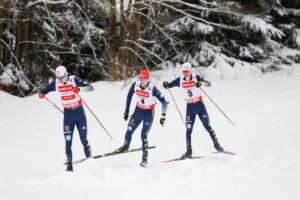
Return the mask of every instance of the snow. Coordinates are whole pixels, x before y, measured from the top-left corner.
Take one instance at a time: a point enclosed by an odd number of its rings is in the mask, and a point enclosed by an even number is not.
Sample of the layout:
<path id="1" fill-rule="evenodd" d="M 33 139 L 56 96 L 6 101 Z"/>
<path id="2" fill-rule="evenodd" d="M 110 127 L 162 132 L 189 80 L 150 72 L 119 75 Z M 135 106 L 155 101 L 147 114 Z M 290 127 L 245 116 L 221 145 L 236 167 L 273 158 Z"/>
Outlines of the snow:
<path id="1" fill-rule="evenodd" d="M 178 32 L 187 31 L 191 31 L 191 30 L 196 33 L 200 33 L 205 34 L 203 35 L 209 34 L 214 31 L 213 27 L 209 25 L 199 22 L 198 22 L 194 20 L 189 17 L 186 16 L 176 20 L 168 25 L 167 28 L 171 30 L 172 31 Z"/>
<path id="2" fill-rule="evenodd" d="M 296 35 L 296 43 L 300 48 L 300 29 L 296 29 L 295 31 Z"/>
<path id="3" fill-rule="evenodd" d="M 0 75 L 0 83 L 6 85 L 18 84 L 20 87 L 26 90 L 30 89 L 29 88 L 29 86 L 26 81 L 23 77 L 24 72 L 18 69 L 14 66 L 12 64 L 8 64 L 4 69 L 6 70 Z"/>
<path id="4" fill-rule="evenodd" d="M 208 134 L 197 119 L 193 133 L 193 156 L 203 156 L 203 158 L 170 163 L 161 163 L 161 161 L 178 157 L 185 152 L 185 128 L 168 91 L 162 88 L 162 81 L 166 80 L 170 81 L 180 75 L 180 71 L 167 65 L 164 70 L 152 72 L 152 82 L 158 86 L 169 102 L 166 126 L 162 128 L 159 124 L 161 106 L 158 102 L 153 126 L 149 134 L 149 143 L 158 147 L 149 152 L 149 168 L 145 169 L 139 166 L 141 159 L 141 152 L 115 156 L 95 160 L 90 159 L 83 163 L 74 166 L 74 173 L 65 172 L 64 140 L 62 130 L 62 114 L 46 100 L 40 100 L 36 95 L 26 98 L 18 98 L 0 91 L 0 125 L 1 129 L 0 140 L 0 200 L 41 199 L 45 200 L 62 199 L 110 199 L 135 200 L 139 199 L 154 200 L 197 200 L 201 199 L 210 200 L 220 199 L 225 200 L 263 200 L 267 199 L 278 200 L 286 199 L 299 200 L 300 174 L 299 142 L 300 138 L 298 125 L 300 108 L 300 65 L 295 65 L 289 69 L 285 66 L 281 71 L 257 76 L 257 71 L 246 70 L 241 78 L 237 75 L 233 77 L 231 66 L 227 65 L 219 70 L 213 67 L 204 68 L 195 68 L 194 71 L 205 75 L 212 83 L 212 87 L 203 89 L 238 127 L 234 127 L 205 96 L 203 97 L 210 116 L 212 125 L 215 130 L 221 144 L 227 150 L 237 152 L 236 156 L 216 154 Z M 87 109 L 89 139 L 93 155 L 109 152 L 122 145 L 127 125 L 123 120 L 123 115 L 127 93 L 133 79 L 125 87 L 123 82 L 98 82 L 93 84 L 95 92 L 81 93 L 82 97 L 114 138 L 110 139 Z M 73 153 L 75 160 L 85 157 L 77 130 L 74 132 Z M 172 93 L 183 115 L 185 114 L 185 105 L 180 89 L 171 89 Z M 131 148 L 141 147 L 140 127 L 133 136 Z M 53 93 L 46 95 L 57 105 L 61 105 L 58 94 Z M 133 98 L 131 113 L 135 103 Z"/>
<path id="5" fill-rule="evenodd" d="M 280 39 L 286 35 L 280 30 L 276 28 L 271 24 L 268 23 L 264 20 L 260 18 L 254 17 L 256 16 L 247 15 L 245 16 L 244 16 L 242 20 L 244 24 L 245 24 L 250 28 L 256 32 L 260 32 L 265 35 L 275 38 L 279 38 Z"/>

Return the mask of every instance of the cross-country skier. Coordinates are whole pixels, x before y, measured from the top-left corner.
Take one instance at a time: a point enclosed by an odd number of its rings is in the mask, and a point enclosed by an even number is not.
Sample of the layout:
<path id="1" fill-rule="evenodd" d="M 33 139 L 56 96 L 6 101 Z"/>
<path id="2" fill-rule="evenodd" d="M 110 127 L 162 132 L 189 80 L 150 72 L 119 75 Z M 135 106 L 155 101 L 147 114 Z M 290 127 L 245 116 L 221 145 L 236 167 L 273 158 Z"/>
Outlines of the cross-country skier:
<path id="1" fill-rule="evenodd" d="M 141 134 L 143 155 L 141 165 L 142 167 L 146 167 L 148 162 L 148 141 L 147 137 L 153 122 L 154 114 L 154 108 L 156 104 L 156 97 L 162 104 L 162 112 L 160 120 L 160 123 L 163 127 L 166 121 L 165 117 L 166 115 L 167 105 L 166 101 L 164 97 L 157 88 L 156 86 L 149 82 L 150 78 L 150 74 L 148 70 L 141 70 L 138 76 L 138 80 L 134 83 L 132 85 L 129 91 L 127 98 L 126 108 L 124 114 L 124 118 L 125 122 L 128 119 L 129 115 L 128 115 L 133 94 L 135 93 L 137 97 L 137 104 L 134 112 L 129 121 L 128 126 L 127 132 L 126 132 L 124 145 L 116 150 L 116 152 L 127 152 L 132 138 L 132 135 L 141 122 L 143 121 L 143 126 Z"/>
<path id="2" fill-rule="evenodd" d="M 200 87 L 202 85 L 209 87 L 211 86 L 211 83 L 203 78 L 203 77 L 197 74 L 193 75 L 191 71 L 192 67 L 190 63 L 187 62 L 182 65 L 182 70 L 183 76 L 176 79 L 169 83 L 166 81 L 163 82 L 163 87 L 166 89 L 174 87 L 178 87 L 182 88 L 184 97 L 187 104 L 186 111 L 186 144 L 187 150 L 182 156 L 183 159 L 192 157 L 192 151 L 191 136 L 196 115 L 198 115 L 203 125 L 208 132 L 213 142 L 214 146 L 217 151 L 223 151 L 223 149 L 220 145 L 217 138 L 215 133 L 212 127 L 211 128 L 209 117 L 204 103 L 202 99 Z"/>
<path id="3" fill-rule="evenodd" d="M 89 143 L 87 137 L 87 122 L 84 109 L 82 103 L 82 99 L 77 95 L 79 91 L 93 91 L 94 89 L 90 84 L 78 78 L 73 75 L 69 76 L 65 67 L 63 66 L 57 67 L 55 72 L 56 80 L 52 82 L 38 93 L 38 95 L 42 100 L 47 93 L 54 91 L 59 92 L 62 102 L 64 109 L 64 115 L 63 128 L 65 141 L 66 145 L 67 167 L 66 171 L 73 171 L 72 160 L 72 148 L 71 150 L 73 135 L 75 124 L 79 132 L 81 142 L 84 148 L 84 153 L 87 158 L 91 157 L 91 151 Z"/>

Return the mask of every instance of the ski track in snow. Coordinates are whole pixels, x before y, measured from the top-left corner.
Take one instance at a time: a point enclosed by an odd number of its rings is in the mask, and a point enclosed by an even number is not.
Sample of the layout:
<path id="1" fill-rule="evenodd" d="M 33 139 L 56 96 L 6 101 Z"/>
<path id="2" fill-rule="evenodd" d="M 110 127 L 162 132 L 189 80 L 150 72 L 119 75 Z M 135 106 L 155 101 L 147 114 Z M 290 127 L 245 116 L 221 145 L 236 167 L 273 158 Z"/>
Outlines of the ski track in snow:
<path id="1" fill-rule="evenodd" d="M 300 148 L 299 144 L 300 138 L 298 125 L 300 109 L 300 65 L 295 65 L 292 72 L 277 72 L 260 76 L 244 73 L 242 77 L 233 78 L 227 75 L 221 78 L 213 68 L 204 70 L 207 79 L 213 83 L 211 88 L 203 88 L 225 113 L 238 127 L 234 128 L 230 123 L 217 109 L 203 93 L 203 97 L 214 129 L 221 144 L 226 150 L 236 152 L 236 156 L 215 153 L 210 137 L 197 118 L 192 135 L 193 156 L 199 156 L 203 158 L 167 163 L 160 162 L 179 157 L 185 152 L 185 128 L 168 91 L 162 88 L 162 80 L 172 81 L 180 73 L 173 69 L 153 72 L 153 80 L 169 102 L 166 127 L 161 128 L 159 122 L 162 105 L 158 102 L 153 126 L 149 134 L 149 144 L 158 148 L 149 150 L 149 167 L 145 169 L 139 166 L 143 154 L 139 152 L 96 159 L 90 159 L 82 163 L 74 165 L 74 173 L 65 173 L 64 139 L 62 129 L 63 115 L 45 100 L 40 100 L 36 95 L 23 99 L 0 92 L 0 125 L 1 129 L 0 138 L 0 200 L 49 199 L 109 199 L 136 200 L 140 199 L 163 200 L 201 199 L 244 200 L 280 200 L 284 199 L 299 200 L 300 176 Z M 131 82 L 125 86 L 123 82 L 108 83 L 104 82 L 93 83 L 96 91 L 81 95 L 114 139 L 111 140 L 87 109 L 89 140 L 94 156 L 112 151 L 122 145 L 127 125 L 123 118 L 126 98 Z M 73 160 L 84 158 L 84 152 L 76 129 L 73 141 Z M 185 104 L 179 88 L 171 90 L 183 115 L 185 115 Z M 133 135 L 131 147 L 135 148 L 141 145 L 140 136 L 141 126 Z M 47 97 L 60 106 L 58 94 L 52 93 Z M 135 99 L 132 99 L 131 114 L 135 106 Z"/>

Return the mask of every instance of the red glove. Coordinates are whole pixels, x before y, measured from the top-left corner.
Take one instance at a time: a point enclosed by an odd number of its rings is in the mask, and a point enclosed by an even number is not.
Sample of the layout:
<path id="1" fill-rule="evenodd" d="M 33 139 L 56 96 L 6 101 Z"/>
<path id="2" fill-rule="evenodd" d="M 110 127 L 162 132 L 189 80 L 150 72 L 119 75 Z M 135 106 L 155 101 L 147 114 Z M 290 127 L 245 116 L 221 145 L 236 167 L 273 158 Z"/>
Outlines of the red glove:
<path id="1" fill-rule="evenodd" d="M 39 98 L 42 99 L 46 96 L 42 93 L 38 93 Z"/>
<path id="2" fill-rule="evenodd" d="M 71 90 L 73 90 L 73 92 L 77 94 L 78 92 L 79 94 L 80 89 L 77 87 L 75 87 Z"/>

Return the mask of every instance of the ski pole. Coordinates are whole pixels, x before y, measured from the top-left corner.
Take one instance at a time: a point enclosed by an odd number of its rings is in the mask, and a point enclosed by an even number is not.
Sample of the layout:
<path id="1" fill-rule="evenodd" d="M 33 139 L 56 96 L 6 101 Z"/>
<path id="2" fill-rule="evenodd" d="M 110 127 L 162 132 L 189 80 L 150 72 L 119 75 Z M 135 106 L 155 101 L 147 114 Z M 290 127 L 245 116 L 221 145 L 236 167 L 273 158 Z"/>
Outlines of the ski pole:
<path id="1" fill-rule="evenodd" d="M 219 110 L 231 123 L 234 127 L 237 127 L 237 125 L 230 120 L 228 116 L 227 118 L 227 116 L 220 108 L 208 95 L 201 87 L 200 88 L 203 92 L 211 101 Z"/>
<path id="2" fill-rule="evenodd" d="M 110 138 L 113 139 L 112 137 L 105 128 L 100 121 L 95 115 L 86 103 L 78 93 L 77 94 L 81 99 L 82 101 L 92 114 L 95 118 L 105 131 Z"/>
<path id="3" fill-rule="evenodd" d="M 170 88 L 168 88 L 168 90 L 172 98 L 174 103 L 181 118 L 185 126 L 185 122 L 180 111 L 174 98 L 171 92 Z"/>
<path id="4" fill-rule="evenodd" d="M 62 113 L 65 113 L 63 111 L 50 100 L 45 96 L 43 97 L 55 107 Z"/>

